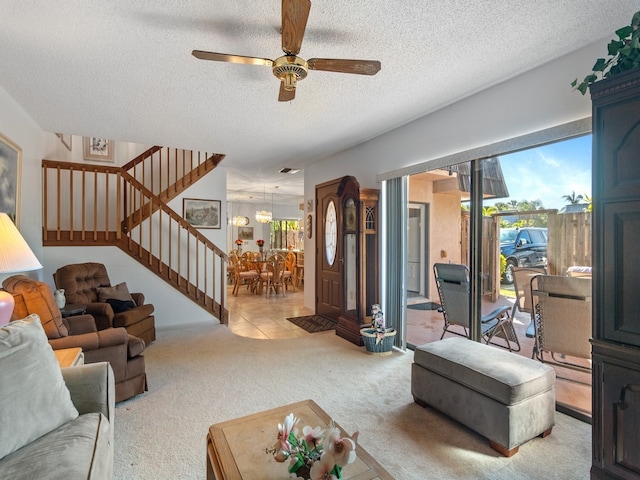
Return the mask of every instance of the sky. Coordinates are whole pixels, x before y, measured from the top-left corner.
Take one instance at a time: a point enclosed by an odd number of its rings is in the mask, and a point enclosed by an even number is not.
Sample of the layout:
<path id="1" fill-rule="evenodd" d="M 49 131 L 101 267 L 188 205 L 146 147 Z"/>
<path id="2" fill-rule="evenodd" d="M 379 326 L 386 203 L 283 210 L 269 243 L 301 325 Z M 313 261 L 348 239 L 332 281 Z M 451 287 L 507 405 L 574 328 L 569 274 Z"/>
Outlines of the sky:
<path id="1" fill-rule="evenodd" d="M 492 205 L 497 202 L 541 200 L 543 209 L 560 209 L 568 204 L 562 195 L 569 195 L 573 192 L 577 195 L 591 195 L 591 165 L 592 135 L 587 135 L 572 139 L 507 155 L 500 156 L 500 163 L 510 196 L 510 198 L 484 201 L 485 206 Z"/>

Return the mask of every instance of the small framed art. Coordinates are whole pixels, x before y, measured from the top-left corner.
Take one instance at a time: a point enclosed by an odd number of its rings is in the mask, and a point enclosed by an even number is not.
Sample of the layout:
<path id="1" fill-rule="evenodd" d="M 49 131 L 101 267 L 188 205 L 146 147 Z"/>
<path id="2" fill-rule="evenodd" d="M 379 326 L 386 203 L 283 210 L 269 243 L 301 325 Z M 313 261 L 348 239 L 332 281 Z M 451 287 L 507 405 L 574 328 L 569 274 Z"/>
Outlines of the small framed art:
<path id="1" fill-rule="evenodd" d="M 114 162 L 114 141 L 102 138 L 94 137 L 84 137 L 83 142 L 84 149 L 83 154 L 85 160 L 95 160 L 109 162 Z"/>
<path id="2" fill-rule="evenodd" d="M 194 199 L 183 198 L 183 216 L 185 220 L 195 228 L 204 228 L 221 229 L 221 200 Z"/>
<path id="3" fill-rule="evenodd" d="M 7 213 L 18 228 L 19 226 L 21 169 L 22 151 L 20 147 L 9 139 L 0 133 L 0 179 L 2 179 L 2 184 L 0 190 L 0 212 Z"/>

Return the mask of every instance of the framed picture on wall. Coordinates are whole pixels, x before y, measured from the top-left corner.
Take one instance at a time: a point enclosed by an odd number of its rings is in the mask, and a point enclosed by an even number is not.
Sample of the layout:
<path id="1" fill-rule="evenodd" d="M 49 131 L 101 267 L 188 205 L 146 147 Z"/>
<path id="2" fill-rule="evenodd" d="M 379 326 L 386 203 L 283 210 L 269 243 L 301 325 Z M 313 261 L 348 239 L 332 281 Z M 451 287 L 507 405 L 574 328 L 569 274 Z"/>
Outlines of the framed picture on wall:
<path id="1" fill-rule="evenodd" d="M 221 229 L 221 200 L 194 199 L 183 198 L 183 218 L 195 228 L 204 228 Z"/>
<path id="2" fill-rule="evenodd" d="M 108 162 L 114 162 L 114 141 L 102 138 L 94 137 L 84 137 L 83 142 L 84 149 L 83 152 L 83 156 L 85 160 L 96 160 Z"/>
<path id="3" fill-rule="evenodd" d="M 22 155 L 22 151 L 20 147 L 2 134 L 0 132 L 0 179 L 3 179 L 0 183 L 0 212 L 7 213 L 19 229 L 20 201 L 21 165 Z"/>
<path id="4" fill-rule="evenodd" d="M 253 240 L 254 235 L 253 231 L 253 227 L 238 227 L 238 238 L 244 241 L 245 240 Z"/>

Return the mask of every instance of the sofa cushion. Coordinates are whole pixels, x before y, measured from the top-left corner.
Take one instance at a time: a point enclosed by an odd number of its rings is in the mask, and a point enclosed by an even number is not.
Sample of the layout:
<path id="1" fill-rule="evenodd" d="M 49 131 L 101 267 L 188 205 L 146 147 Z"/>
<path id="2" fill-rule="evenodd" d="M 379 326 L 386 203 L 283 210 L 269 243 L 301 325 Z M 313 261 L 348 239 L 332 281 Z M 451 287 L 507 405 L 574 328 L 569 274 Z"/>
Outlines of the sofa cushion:
<path id="1" fill-rule="evenodd" d="M 45 434 L 78 417 L 78 412 L 72 402 L 69 391 L 63 379 L 61 370 L 38 317 L 34 314 L 22 320 L 14 321 L 0 328 L 0 458 L 4 457 Z"/>
<path id="2" fill-rule="evenodd" d="M 133 303 L 133 307 L 136 306 L 135 302 L 129 291 L 125 282 L 124 282 L 112 287 L 97 287 L 96 289 L 98 297 L 98 302 L 107 302 L 108 299 L 112 299 L 124 301 L 129 301 Z"/>
<path id="3" fill-rule="evenodd" d="M 111 478 L 113 461 L 110 443 L 110 434 L 111 428 L 105 416 L 97 412 L 92 412 L 80 416 L 43 436 L 4 458 L 0 464 L 0 479 L 27 478 L 42 480 L 53 480 L 63 478 L 67 480 L 82 480 L 98 478 Z"/>
<path id="4" fill-rule="evenodd" d="M 3 283 L 3 288 L 14 295 L 15 303 L 14 311 L 12 317 L 13 320 L 24 318 L 28 316 L 30 312 L 38 312 L 42 326 L 43 326 L 48 338 L 52 339 L 64 337 L 68 336 L 68 331 L 49 285 L 45 283 L 31 279 L 23 275 L 15 275 L 6 279 Z"/>

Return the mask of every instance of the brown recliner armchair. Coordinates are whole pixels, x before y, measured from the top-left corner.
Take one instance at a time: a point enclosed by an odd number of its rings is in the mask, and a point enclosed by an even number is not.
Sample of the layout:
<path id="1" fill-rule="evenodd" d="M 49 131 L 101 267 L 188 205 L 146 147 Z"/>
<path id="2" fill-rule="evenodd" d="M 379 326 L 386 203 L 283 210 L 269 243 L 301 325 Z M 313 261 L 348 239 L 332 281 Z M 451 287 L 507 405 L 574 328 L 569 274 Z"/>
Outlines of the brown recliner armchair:
<path id="1" fill-rule="evenodd" d="M 142 293 L 129 293 L 124 285 L 125 295 L 130 295 L 136 306 L 115 313 L 113 305 L 107 302 L 109 294 L 104 292 L 113 292 L 113 288 L 120 288 L 123 284 L 112 287 L 105 265 L 101 263 L 87 262 L 78 264 L 72 264 L 61 267 L 53 275 L 56 288 L 65 290 L 65 296 L 68 303 L 86 305 L 86 312 L 92 315 L 95 319 L 98 330 L 113 327 L 124 327 L 128 333 L 142 339 L 148 345 L 156 339 L 154 312 L 154 306 L 150 304 L 144 304 L 145 298 Z"/>
<path id="2" fill-rule="evenodd" d="M 54 350 L 58 349 L 80 347 L 83 352 L 85 363 L 109 362 L 113 370 L 116 384 L 116 402 L 130 398 L 147 390 L 147 386 L 144 357 L 142 353 L 145 347 L 144 341 L 131 335 L 123 328 L 110 328 L 97 330 L 93 316 L 87 314 L 63 318 L 57 305 L 50 287 L 46 283 L 31 279 L 23 275 L 15 275 L 4 280 L 2 287 L 14 296 L 15 304 L 12 320 L 22 319 L 31 314 L 38 314 L 47 335 L 49 343 Z"/>

